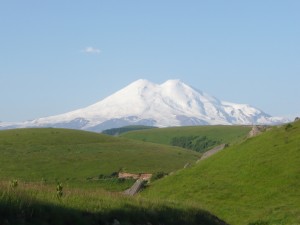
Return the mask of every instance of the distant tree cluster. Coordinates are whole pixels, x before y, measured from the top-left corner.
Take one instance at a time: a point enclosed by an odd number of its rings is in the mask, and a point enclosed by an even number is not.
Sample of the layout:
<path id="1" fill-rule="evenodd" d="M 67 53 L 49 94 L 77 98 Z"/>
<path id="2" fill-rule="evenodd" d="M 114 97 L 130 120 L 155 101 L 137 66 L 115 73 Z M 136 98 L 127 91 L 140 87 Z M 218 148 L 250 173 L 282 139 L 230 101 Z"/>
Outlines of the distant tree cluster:
<path id="1" fill-rule="evenodd" d="M 199 152 L 204 152 L 210 148 L 221 143 L 221 141 L 217 140 L 213 140 L 209 139 L 205 136 L 181 136 L 179 137 L 175 137 L 171 139 L 171 145 L 180 147 L 192 150 Z"/>
<path id="2" fill-rule="evenodd" d="M 133 126 L 128 126 L 117 128 L 108 129 L 101 132 L 104 134 L 115 136 L 131 131 L 140 130 L 156 128 L 156 127 L 149 126 L 137 125 L 131 125 Z"/>

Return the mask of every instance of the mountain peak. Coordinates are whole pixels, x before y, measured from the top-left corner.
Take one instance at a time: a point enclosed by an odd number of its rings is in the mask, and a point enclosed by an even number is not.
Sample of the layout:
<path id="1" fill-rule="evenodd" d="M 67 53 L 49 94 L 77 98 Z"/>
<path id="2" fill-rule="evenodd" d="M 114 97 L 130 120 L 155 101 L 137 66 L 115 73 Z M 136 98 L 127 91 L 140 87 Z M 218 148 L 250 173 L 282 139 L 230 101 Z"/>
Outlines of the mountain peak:
<path id="1" fill-rule="evenodd" d="M 171 79 L 169 80 L 168 80 L 161 84 L 162 87 L 179 88 L 177 87 L 189 86 L 183 82 L 179 79 Z"/>
<path id="2" fill-rule="evenodd" d="M 183 84 L 183 82 L 179 79 L 170 79 L 166 81 L 161 85 L 174 85 Z"/>
<path id="3" fill-rule="evenodd" d="M 239 104 L 221 101 L 214 97 L 197 90 L 177 79 L 168 80 L 161 84 L 156 84 L 144 79 L 139 79 L 113 94 L 98 102 L 85 108 L 59 115 L 34 120 L 21 123 L 0 124 L 0 129 L 4 129 L 18 127 L 56 127 L 80 129 L 95 131 L 101 131 L 105 129 L 120 127 L 128 125 L 144 125 L 161 127 L 174 126 L 228 124 L 272 124 L 288 122 L 282 118 L 271 117 L 259 109 L 243 104 Z"/>
<path id="4" fill-rule="evenodd" d="M 150 81 L 146 79 L 139 79 L 135 81 L 128 85 L 129 86 L 139 86 L 141 87 L 151 85 L 155 84 Z"/>
<path id="5" fill-rule="evenodd" d="M 136 87 L 141 88 L 150 87 L 159 86 L 163 88 L 177 88 L 185 86 L 190 87 L 187 85 L 179 79 L 171 79 L 166 81 L 159 85 L 152 82 L 146 79 L 138 79 L 130 84 L 126 87 L 124 88 L 132 87 Z"/>

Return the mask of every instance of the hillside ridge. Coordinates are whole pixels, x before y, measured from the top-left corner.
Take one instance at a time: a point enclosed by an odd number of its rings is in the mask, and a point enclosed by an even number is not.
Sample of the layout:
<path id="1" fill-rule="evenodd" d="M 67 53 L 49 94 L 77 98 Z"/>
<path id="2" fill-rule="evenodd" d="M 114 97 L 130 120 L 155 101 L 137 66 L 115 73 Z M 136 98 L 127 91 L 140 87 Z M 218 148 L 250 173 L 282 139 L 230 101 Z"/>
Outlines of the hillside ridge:
<path id="1" fill-rule="evenodd" d="M 181 201 L 193 202 L 200 205 L 214 214 L 233 225 L 246 224 L 280 224 L 291 225 L 300 223 L 300 194 L 299 190 L 300 182 L 300 141 L 300 121 L 296 122 L 272 127 L 261 134 L 247 139 L 239 144 L 233 145 L 204 160 L 201 161 L 194 166 L 177 172 L 153 183 L 142 195 L 153 199 L 157 198 Z"/>

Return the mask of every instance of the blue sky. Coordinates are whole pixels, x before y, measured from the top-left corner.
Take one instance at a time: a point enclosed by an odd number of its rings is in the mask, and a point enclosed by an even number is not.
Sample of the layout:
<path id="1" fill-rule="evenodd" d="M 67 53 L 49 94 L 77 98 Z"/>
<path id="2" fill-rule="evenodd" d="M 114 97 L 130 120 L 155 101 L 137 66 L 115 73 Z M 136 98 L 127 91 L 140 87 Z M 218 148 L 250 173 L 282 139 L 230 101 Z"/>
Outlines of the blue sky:
<path id="1" fill-rule="evenodd" d="M 231 0 L 194 1 L 158 0 L 144 1 L 136 0 L 86 1 L 48 0 L 0 0 L 0 121 L 18 121 L 59 114 L 87 106 L 100 100 L 140 78 L 144 78 L 156 83 L 161 83 L 169 79 L 179 79 L 220 99 L 237 103 L 247 103 L 257 107 L 272 115 L 293 117 L 300 114 L 300 1 L 280 0 L 235 1 Z"/>

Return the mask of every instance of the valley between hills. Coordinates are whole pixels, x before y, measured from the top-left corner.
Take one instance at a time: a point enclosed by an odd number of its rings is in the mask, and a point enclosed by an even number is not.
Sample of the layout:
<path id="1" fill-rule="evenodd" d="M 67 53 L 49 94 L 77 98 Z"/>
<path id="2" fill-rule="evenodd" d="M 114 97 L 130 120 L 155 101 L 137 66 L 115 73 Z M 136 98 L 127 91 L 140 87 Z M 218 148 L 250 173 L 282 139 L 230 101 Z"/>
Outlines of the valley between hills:
<path id="1" fill-rule="evenodd" d="M 284 224 L 295 225 L 300 223 L 300 120 L 286 124 L 263 127 L 255 137 L 248 136 L 253 126 L 201 126 L 140 129 L 141 127 L 122 132 L 114 136 L 85 131 L 53 128 L 31 128 L 6 130 L 0 131 L 0 224 L 106 224 L 110 225 L 125 224 L 139 225 L 206 224 L 259 225 Z M 133 196 L 124 195 L 124 191 L 132 186 L 136 180 L 117 177 L 119 172 L 138 174 L 147 173 L 152 175 L 150 181 L 145 183 L 143 190 Z M 199 161 L 204 153 L 223 143 L 226 148 L 203 160 Z"/>

